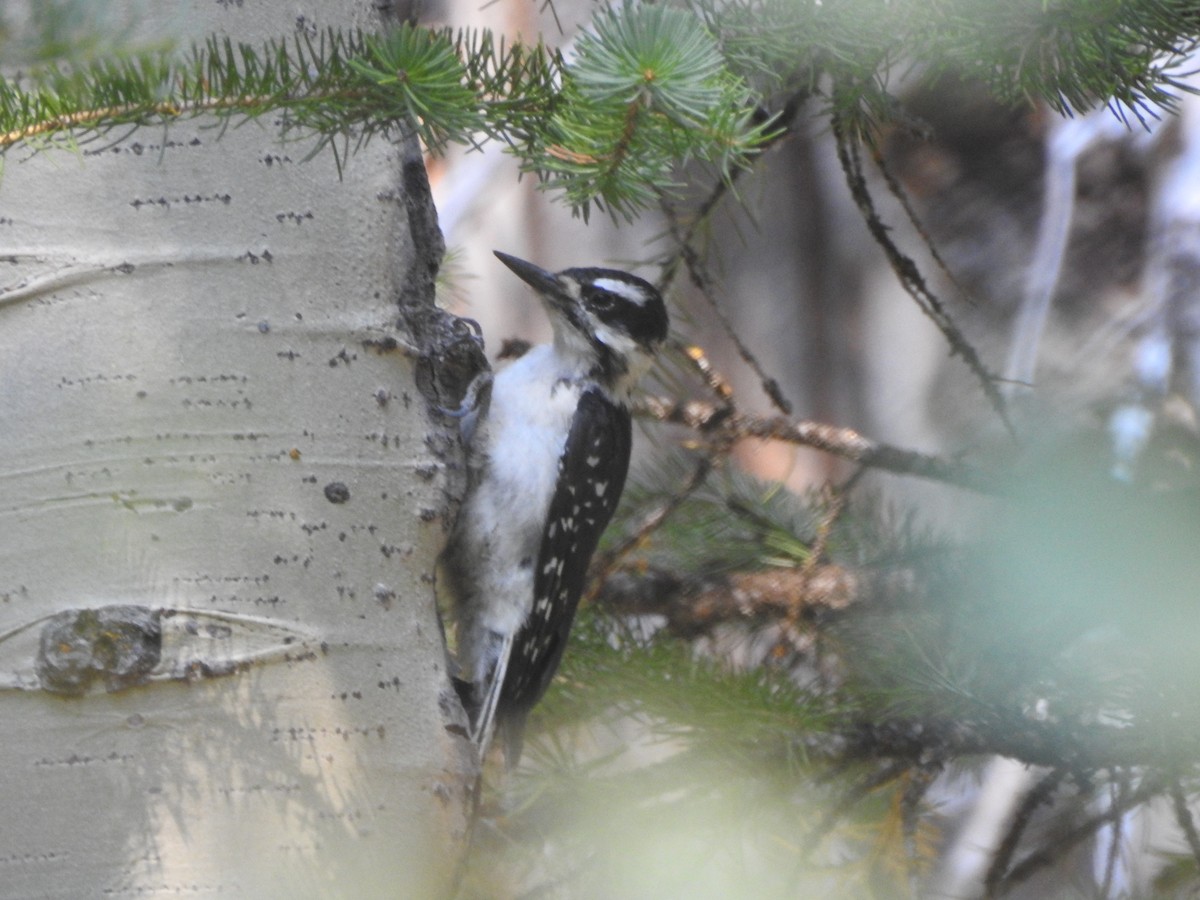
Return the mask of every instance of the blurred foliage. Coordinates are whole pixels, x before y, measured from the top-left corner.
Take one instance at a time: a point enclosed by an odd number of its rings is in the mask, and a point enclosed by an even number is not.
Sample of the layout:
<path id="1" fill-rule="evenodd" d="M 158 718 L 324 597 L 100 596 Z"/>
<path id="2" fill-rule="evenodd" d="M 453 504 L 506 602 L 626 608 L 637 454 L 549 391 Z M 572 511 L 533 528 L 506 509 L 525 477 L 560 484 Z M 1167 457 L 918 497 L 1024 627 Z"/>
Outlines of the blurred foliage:
<path id="1" fill-rule="evenodd" d="M 845 497 L 829 533 L 824 565 L 852 573 L 857 592 L 848 604 L 829 604 L 821 593 L 793 598 L 804 614 L 757 608 L 745 595 L 698 637 L 673 637 L 671 603 L 655 573 L 667 569 L 684 605 L 740 572 L 814 568 L 811 550 L 831 510 L 828 496 L 801 498 L 723 469 L 625 562 L 621 581 L 647 579 L 656 589 L 631 598 L 611 589 L 583 613 L 553 688 L 534 713 L 526 760 L 517 772 L 495 783 L 473 873 L 508 867 L 509 897 L 558 885 L 568 896 L 650 897 L 922 896 L 937 853 L 947 840 L 938 800 L 994 753 L 1023 761 L 1039 774 L 1026 805 L 1020 797 L 991 886 L 1000 895 L 1095 838 L 1115 806 L 1117 816 L 1179 791 L 1185 799 L 1200 788 L 1200 723 L 1194 643 L 1200 636 L 1200 613 L 1192 597 L 1200 526 L 1200 491 L 1118 483 L 1107 472 L 1106 442 L 1098 435 L 1058 439 L 1025 460 L 1002 497 L 981 501 L 988 509 L 970 540 L 939 539 L 867 494 Z M 651 486 L 631 487 L 625 527 L 662 498 Z M 1163 871 L 1163 883 L 1195 885 L 1196 861 L 1188 856 Z M 782 535 L 805 551 L 789 557 L 778 552 Z M 1185 801 L 1175 815 L 1182 829 L 1192 820 Z M 487 896 L 469 877 L 465 896 Z"/>
<path id="2" fill-rule="evenodd" d="M 661 526 L 658 539 L 640 549 L 639 559 L 647 565 L 702 577 L 759 565 L 768 546 L 783 564 L 798 564 L 808 557 L 808 546 L 798 535 L 811 534 L 817 525 L 813 505 L 777 484 L 766 484 L 737 468 L 727 468 L 708 480 Z M 623 501 L 625 509 L 647 508 L 669 499 L 675 486 L 683 480 L 693 460 L 678 454 L 662 453 L 651 470 L 641 472 L 626 488 Z M 619 539 L 619 529 L 609 529 L 601 545 L 602 552 Z"/>
<path id="3" fill-rule="evenodd" d="M 132 33 L 142 11 L 143 0 L 122 4 L 99 4 L 86 0 L 10 0 L 0 6 L 0 59 L 5 69 L 11 71 L 19 67 L 32 67 L 69 59 L 78 63 L 123 54 L 129 47 Z"/>

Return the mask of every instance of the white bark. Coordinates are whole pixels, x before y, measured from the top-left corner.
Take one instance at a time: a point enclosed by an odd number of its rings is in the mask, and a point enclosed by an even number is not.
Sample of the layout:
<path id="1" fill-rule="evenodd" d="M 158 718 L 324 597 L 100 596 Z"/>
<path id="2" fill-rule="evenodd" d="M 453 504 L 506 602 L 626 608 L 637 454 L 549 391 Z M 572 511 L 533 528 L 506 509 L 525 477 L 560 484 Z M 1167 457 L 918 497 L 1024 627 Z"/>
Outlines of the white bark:
<path id="1" fill-rule="evenodd" d="M 280 144 L 275 122 L 265 121 L 223 131 L 207 121 L 138 130 L 110 146 L 88 145 L 82 153 L 9 151 L 0 186 L 0 715 L 0 895 L 13 896 L 421 897 L 444 892 L 462 845 L 472 758 L 458 733 L 432 591 L 433 562 L 443 540 L 447 470 L 399 332 L 397 298 L 430 303 L 429 284 L 413 284 L 411 272 L 427 271 L 428 238 L 411 229 L 412 211 L 428 198 L 406 197 L 402 150 L 378 140 L 352 158 L 341 180 L 329 152 L 303 163 L 311 142 Z M 287 36 L 304 14 L 307 24 L 374 27 L 370 2 L 174 4 L 161 17 L 188 40 L 222 28 L 238 41 Z"/>

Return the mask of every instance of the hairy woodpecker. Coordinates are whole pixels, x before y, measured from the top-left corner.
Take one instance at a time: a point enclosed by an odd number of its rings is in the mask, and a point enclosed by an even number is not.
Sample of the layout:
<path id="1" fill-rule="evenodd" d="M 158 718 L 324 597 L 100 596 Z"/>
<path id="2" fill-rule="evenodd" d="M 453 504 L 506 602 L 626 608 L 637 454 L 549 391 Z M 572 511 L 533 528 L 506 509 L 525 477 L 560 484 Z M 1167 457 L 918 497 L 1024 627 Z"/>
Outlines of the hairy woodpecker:
<path id="1" fill-rule="evenodd" d="M 625 272 L 599 268 L 572 268 L 555 274 L 498 251 L 495 256 L 537 292 L 553 325 L 553 343 L 534 347 L 494 377 L 487 416 L 470 428 L 468 455 L 472 480 L 443 558 L 443 574 L 452 595 L 457 623 L 457 652 L 474 738 L 484 756 L 497 729 L 503 736 L 508 767 L 519 759 L 526 716 L 544 693 L 562 657 L 591 558 L 623 491 L 632 447 L 628 395 L 666 337 L 669 323 L 661 295 L 649 282 Z"/>

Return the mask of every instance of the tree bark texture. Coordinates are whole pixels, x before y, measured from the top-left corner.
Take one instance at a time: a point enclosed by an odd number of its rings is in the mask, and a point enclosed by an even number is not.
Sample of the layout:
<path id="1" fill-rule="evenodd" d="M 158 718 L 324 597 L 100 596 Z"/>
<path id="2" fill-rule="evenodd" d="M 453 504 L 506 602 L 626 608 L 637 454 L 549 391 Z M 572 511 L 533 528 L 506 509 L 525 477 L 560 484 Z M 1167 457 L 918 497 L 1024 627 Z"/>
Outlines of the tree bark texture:
<path id="1" fill-rule="evenodd" d="M 228 128 L 203 119 L 103 137 L 71 152 L 11 150 L 0 183 L 0 715 L 0 885 L 4 896 L 423 897 L 445 892 L 467 827 L 469 779 L 475 767 L 448 678 L 432 583 L 450 495 L 456 490 L 455 444 L 429 417 L 426 395 L 439 381 L 437 351 L 421 344 L 457 332 L 432 308 L 432 280 L 443 250 L 417 146 L 376 141 L 351 157 L 341 176 L 328 150 L 305 161 L 314 139 L 281 142 L 277 122 L 262 120 Z M 379 27 L 372 3 L 174 3 L 141 23 L 146 34 L 169 31 L 185 42 L 215 32 L 253 43 L 303 27 Z"/>

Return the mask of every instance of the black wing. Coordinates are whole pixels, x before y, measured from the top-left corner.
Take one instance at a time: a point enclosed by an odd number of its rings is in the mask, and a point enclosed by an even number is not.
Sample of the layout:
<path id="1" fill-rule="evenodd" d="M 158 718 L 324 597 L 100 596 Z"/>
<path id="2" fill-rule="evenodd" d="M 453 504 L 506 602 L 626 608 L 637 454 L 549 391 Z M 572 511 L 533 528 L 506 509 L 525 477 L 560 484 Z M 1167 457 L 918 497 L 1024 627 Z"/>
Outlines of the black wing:
<path id="1" fill-rule="evenodd" d="M 518 756 L 525 717 L 546 690 L 560 662 L 586 580 L 589 562 L 620 498 L 628 470 L 632 442 L 629 410 L 609 400 L 597 388 L 584 391 L 558 464 L 558 480 L 550 506 L 535 571 L 533 606 L 529 617 L 514 641 L 497 714 L 506 733 L 509 765 L 514 765 Z"/>

